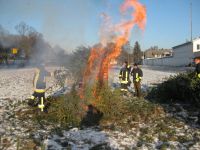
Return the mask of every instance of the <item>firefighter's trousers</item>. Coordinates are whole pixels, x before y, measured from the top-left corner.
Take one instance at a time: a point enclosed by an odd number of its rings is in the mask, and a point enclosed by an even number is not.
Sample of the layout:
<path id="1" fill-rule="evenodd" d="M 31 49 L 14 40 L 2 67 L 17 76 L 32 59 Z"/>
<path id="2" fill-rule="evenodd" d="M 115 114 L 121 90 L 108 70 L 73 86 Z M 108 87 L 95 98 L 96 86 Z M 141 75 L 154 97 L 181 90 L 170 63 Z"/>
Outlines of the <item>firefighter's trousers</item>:
<path id="1" fill-rule="evenodd" d="M 40 92 L 34 91 L 34 92 L 31 97 L 31 100 L 29 101 L 29 105 L 33 106 L 37 106 L 41 101 L 42 97 L 44 102 L 45 100 L 45 92 Z"/>
<path id="2" fill-rule="evenodd" d="M 128 90 L 128 83 L 121 83 L 121 91 L 127 92 Z"/>
<path id="3" fill-rule="evenodd" d="M 142 81 L 137 81 L 139 82 L 134 81 L 133 84 L 134 82 L 134 86 L 136 94 L 137 97 L 141 97 L 142 96 L 141 91 L 141 83 L 140 82 Z"/>

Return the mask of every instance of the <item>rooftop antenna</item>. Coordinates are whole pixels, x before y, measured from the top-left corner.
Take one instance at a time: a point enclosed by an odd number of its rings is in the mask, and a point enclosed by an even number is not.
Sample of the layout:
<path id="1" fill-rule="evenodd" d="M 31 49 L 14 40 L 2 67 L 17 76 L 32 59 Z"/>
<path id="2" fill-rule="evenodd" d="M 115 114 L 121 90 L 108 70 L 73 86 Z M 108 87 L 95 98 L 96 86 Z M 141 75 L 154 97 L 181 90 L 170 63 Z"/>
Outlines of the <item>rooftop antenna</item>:
<path id="1" fill-rule="evenodd" d="M 193 33 L 192 28 L 192 0 L 190 3 L 190 19 L 191 31 L 191 43 L 193 38 L 192 35 L 192 31 Z"/>

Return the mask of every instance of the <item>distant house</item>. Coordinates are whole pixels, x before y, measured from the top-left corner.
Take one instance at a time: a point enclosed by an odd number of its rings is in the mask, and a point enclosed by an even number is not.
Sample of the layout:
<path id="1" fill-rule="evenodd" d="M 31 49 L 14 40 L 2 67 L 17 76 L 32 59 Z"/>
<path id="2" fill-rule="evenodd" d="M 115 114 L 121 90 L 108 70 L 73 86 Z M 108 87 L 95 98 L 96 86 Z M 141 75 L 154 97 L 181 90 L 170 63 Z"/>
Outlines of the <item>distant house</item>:
<path id="1" fill-rule="evenodd" d="M 145 65 L 165 66 L 187 66 L 193 63 L 194 58 L 196 57 L 200 57 L 200 38 L 197 38 L 193 40 L 194 41 L 184 43 L 176 46 L 172 47 L 172 53 L 173 53 L 172 57 L 157 58 L 153 59 L 146 59 L 143 61 Z"/>
<path id="2" fill-rule="evenodd" d="M 172 56 L 172 51 L 171 50 L 169 51 L 163 52 L 162 57 L 168 57 Z"/>
<path id="3" fill-rule="evenodd" d="M 152 47 L 148 49 L 144 52 L 145 58 L 158 58 L 170 56 L 172 55 L 172 50 L 170 49 L 160 49 L 156 46 Z"/>
<path id="4" fill-rule="evenodd" d="M 199 58 L 200 60 L 200 38 L 199 38 L 195 40 L 194 39 L 193 46 L 194 58 Z"/>

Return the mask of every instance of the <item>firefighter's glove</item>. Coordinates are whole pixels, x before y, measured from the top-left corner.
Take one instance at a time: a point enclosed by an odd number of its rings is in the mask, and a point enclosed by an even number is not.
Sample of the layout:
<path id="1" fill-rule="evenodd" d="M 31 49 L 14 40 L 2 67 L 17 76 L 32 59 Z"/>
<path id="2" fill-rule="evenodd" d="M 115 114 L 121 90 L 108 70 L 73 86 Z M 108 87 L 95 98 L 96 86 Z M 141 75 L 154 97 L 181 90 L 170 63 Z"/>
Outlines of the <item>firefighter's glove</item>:
<path id="1" fill-rule="evenodd" d="M 136 82 L 138 82 L 143 78 L 139 77 L 137 79 L 136 77 Z"/>
<path id="2" fill-rule="evenodd" d="M 36 98 L 32 95 L 30 98 L 30 99 L 34 100 Z"/>

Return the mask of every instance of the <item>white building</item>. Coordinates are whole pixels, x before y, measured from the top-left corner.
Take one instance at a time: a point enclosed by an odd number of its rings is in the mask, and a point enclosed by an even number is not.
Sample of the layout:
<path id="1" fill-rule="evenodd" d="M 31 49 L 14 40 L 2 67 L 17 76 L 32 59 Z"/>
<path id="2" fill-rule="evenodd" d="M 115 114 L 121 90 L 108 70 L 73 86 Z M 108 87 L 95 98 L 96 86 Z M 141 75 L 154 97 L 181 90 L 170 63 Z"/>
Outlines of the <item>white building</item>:
<path id="1" fill-rule="evenodd" d="M 196 38 L 198 39 L 195 39 L 191 42 L 187 42 L 180 45 L 176 46 L 172 48 L 173 53 L 172 57 L 154 58 L 148 59 L 144 59 L 143 64 L 144 62 L 144 65 L 164 66 L 186 66 L 192 63 L 194 58 L 196 57 L 200 57 L 200 38 Z"/>
<path id="2" fill-rule="evenodd" d="M 174 66 L 185 66 L 191 63 L 192 63 L 194 56 L 193 49 L 193 45 L 192 43 L 194 42 L 186 42 L 186 43 L 173 47 L 172 46 L 173 52 L 173 58 L 172 56 L 173 60 Z"/>
<path id="3" fill-rule="evenodd" d="M 195 40 L 194 40 L 193 44 L 193 48 L 194 56 L 195 58 L 199 58 L 200 60 L 200 38 L 199 38 Z"/>
<path id="4" fill-rule="evenodd" d="M 198 38 L 193 40 L 193 52 L 200 52 L 200 37 Z"/>

